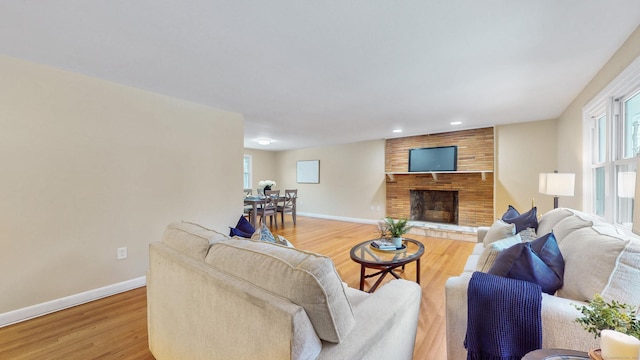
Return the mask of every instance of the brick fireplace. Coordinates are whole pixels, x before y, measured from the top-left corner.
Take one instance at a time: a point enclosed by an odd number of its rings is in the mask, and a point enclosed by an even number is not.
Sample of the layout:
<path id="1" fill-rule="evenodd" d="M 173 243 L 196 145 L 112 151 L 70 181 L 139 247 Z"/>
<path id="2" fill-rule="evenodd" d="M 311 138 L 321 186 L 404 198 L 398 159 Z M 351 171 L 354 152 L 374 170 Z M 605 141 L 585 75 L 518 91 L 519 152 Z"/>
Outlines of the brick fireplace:
<path id="1" fill-rule="evenodd" d="M 386 140 L 385 170 L 388 174 L 386 184 L 386 214 L 394 218 L 413 218 L 417 210 L 412 208 L 411 199 L 413 194 L 423 191 L 441 195 L 447 192 L 451 196 L 455 195 L 457 203 L 457 210 L 447 208 L 438 200 L 427 198 L 428 201 L 439 203 L 437 205 L 422 206 L 432 218 L 428 220 L 416 220 L 423 221 L 455 224 L 462 226 L 490 226 L 493 222 L 493 181 L 494 142 L 493 127 L 455 132 L 390 139 Z M 408 151 L 412 148 L 458 145 L 458 172 L 444 172 L 433 175 L 429 173 L 408 173 Z"/>

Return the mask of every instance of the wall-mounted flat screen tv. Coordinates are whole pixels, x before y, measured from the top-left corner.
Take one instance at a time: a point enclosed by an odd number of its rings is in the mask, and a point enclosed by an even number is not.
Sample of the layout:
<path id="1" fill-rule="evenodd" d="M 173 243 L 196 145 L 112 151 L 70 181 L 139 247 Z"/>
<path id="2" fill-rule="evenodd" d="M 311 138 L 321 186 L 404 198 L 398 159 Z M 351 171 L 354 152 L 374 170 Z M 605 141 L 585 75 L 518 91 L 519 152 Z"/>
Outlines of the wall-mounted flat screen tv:
<path id="1" fill-rule="evenodd" d="M 409 150 L 409 172 L 424 172 L 447 171 L 457 171 L 457 146 L 447 146 L 445 147 L 415 148 Z"/>

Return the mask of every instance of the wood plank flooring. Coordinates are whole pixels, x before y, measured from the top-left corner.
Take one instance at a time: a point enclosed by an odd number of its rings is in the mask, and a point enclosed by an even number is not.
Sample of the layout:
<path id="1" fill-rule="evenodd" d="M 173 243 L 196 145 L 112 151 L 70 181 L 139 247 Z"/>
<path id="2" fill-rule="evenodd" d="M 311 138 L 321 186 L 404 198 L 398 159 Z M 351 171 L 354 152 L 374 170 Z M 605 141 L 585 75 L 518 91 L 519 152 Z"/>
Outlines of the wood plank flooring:
<path id="1" fill-rule="evenodd" d="M 146 287 L 129 291 L 0 329 L 0 359 L 137 359 L 153 359 L 147 343 L 146 302 Z M 413 359 L 428 360 L 446 360 L 444 299 L 444 283 L 448 277 L 458 275 L 462 270 L 467 257 L 472 252 L 473 244 L 468 242 L 425 237 L 412 235 L 411 237 L 424 243 L 425 252 L 421 260 L 421 277 L 422 297 L 420 318 Z M 292 224 L 290 216 L 286 216 L 284 225 L 271 229 L 273 233 L 284 236 L 299 248 L 323 254 L 332 258 L 342 279 L 356 289 L 359 285 L 359 265 L 350 259 L 349 251 L 355 244 L 377 236 L 375 225 L 370 225 L 303 217 L 298 217 L 296 226 Z M 416 277 L 415 262 L 407 265 L 403 277 L 413 281 Z M 368 279 L 365 286 L 370 287 L 376 279 Z"/>

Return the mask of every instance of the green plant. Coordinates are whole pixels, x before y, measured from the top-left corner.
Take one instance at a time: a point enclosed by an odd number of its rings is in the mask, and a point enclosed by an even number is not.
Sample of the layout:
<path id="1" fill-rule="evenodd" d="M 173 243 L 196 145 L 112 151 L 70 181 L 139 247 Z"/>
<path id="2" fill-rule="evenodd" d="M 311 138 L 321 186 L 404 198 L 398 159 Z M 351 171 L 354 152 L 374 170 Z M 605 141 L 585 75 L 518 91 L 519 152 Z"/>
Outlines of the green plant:
<path id="1" fill-rule="evenodd" d="M 608 329 L 614 330 L 640 339 L 640 319 L 637 318 L 636 313 L 637 309 L 630 305 L 621 303 L 614 300 L 607 302 L 602 298 L 600 294 L 596 294 L 593 300 L 587 305 L 579 306 L 573 305 L 582 313 L 583 317 L 575 319 L 588 332 L 594 334 L 594 338 L 599 338 L 601 330 Z"/>
<path id="2" fill-rule="evenodd" d="M 391 237 L 401 237 L 409 231 L 413 226 L 408 224 L 408 220 L 405 218 L 398 219 L 397 221 L 389 217 L 384 217 L 384 223 L 386 227 L 386 231 L 390 234 Z"/>

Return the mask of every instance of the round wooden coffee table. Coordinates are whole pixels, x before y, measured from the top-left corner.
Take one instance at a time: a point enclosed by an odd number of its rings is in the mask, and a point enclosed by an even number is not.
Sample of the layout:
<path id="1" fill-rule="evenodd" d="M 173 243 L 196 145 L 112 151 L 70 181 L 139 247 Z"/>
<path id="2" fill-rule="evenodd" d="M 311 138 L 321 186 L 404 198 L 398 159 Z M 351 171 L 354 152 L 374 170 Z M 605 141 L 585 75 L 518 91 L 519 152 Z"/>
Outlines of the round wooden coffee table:
<path id="1" fill-rule="evenodd" d="M 420 258 L 424 252 L 424 245 L 415 239 L 403 238 L 403 249 L 397 250 L 382 250 L 371 247 L 372 242 L 379 239 L 368 240 L 353 247 L 350 252 L 350 258 L 361 265 L 360 282 L 360 290 L 364 290 L 364 284 L 365 278 L 378 276 L 377 280 L 368 292 L 374 292 L 388 273 L 398 279 L 401 278 L 394 270 L 400 267 L 404 270 L 404 265 L 416 261 L 416 282 L 420 284 Z M 377 269 L 377 272 L 370 274 L 365 274 L 366 268 Z"/>

